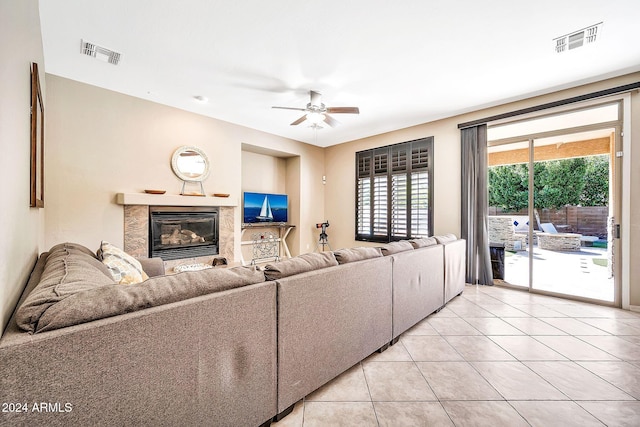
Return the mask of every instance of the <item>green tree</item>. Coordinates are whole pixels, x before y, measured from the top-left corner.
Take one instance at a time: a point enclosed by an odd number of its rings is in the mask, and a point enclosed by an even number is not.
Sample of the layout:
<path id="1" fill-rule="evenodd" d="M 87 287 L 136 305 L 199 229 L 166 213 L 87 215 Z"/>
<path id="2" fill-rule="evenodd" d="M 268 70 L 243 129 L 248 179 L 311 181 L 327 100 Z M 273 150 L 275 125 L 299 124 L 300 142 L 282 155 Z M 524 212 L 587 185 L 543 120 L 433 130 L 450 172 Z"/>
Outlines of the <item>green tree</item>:
<path id="1" fill-rule="evenodd" d="M 606 206 L 608 202 L 609 175 L 609 159 L 607 155 L 539 162 L 534 162 L 534 207 L 538 209 L 549 208 L 557 209 L 567 205 L 600 206 Z M 528 164 L 514 164 L 510 165 L 493 166 L 489 168 L 489 205 L 499 207 L 507 211 L 516 211 L 528 208 Z"/>
<path id="2" fill-rule="evenodd" d="M 499 207 L 508 211 L 517 211 L 528 207 L 528 165 L 524 164 L 516 164 L 514 165 L 505 165 L 490 167 L 488 184 L 489 194 L 489 205 Z"/>
<path id="3" fill-rule="evenodd" d="M 607 206 L 609 201 L 609 155 L 599 155 L 590 157 L 586 159 L 586 169 L 584 179 L 584 188 L 580 197 L 580 204 L 583 206 Z"/>
<path id="4" fill-rule="evenodd" d="M 534 164 L 534 178 L 536 193 L 534 193 L 534 204 L 536 208 L 552 208 L 557 209 L 567 205 L 578 205 L 585 185 L 585 180 L 586 162 L 585 158 L 575 158 L 571 159 L 556 160 L 543 162 L 538 162 Z"/>

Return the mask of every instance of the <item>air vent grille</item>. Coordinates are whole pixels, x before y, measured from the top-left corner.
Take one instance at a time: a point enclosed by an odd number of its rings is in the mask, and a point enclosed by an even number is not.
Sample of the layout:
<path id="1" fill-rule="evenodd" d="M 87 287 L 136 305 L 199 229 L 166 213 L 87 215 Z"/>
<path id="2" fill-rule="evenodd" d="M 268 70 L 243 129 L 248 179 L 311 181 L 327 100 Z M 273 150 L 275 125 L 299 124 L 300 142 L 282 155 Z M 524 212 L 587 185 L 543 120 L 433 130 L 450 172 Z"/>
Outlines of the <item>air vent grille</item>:
<path id="1" fill-rule="evenodd" d="M 577 48 L 596 42 L 601 36 L 603 22 L 601 22 L 593 25 L 553 39 L 555 52 L 560 53 Z"/>
<path id="2" fill-rule="evenodd" d="M 116 52 L 112 50 L 102 47 L 86 40 L 82 40 L 81 47 L 81 53 L 85 55 L 93 57 L 102 61 L 107 62 L 114 65 L 118 65 L 121 58 L 121 53 Z"/>

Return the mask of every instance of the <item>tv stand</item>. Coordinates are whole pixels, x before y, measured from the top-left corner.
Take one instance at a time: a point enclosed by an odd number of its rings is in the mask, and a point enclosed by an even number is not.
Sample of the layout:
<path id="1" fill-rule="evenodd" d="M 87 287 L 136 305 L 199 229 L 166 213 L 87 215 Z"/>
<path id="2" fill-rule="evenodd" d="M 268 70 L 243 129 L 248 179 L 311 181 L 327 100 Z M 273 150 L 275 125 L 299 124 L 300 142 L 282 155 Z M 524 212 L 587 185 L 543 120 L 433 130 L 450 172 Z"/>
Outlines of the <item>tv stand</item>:
<path id="1" fill-rule="evenodd" d="M 241 246 L 252 246 L 252 256 L 250 261 L 246 261 L 242 252 L 242 247 L 240 255 L 242 265 L 253 265 L 259 262 L 276 261 L 283 257 L 283 251 L 285 257 L 292 258 L 286 240 L 287 236 L 295 226 L 285 223 L 244 223 L 241 228 Z M 243 240 L 246 230 L 256 230 L 251 235 L 251 240 Z M 268 229 L 278 229 L 276 233 Z"/>

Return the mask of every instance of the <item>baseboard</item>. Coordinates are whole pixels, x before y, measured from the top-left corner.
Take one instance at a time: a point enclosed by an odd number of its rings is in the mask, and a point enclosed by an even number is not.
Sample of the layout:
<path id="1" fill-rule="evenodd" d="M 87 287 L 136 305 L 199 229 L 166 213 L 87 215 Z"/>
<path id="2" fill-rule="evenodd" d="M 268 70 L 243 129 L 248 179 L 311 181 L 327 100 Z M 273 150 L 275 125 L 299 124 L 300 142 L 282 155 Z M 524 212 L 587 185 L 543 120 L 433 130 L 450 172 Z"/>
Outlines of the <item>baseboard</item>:
<path id="1" fill-rule="evenodd" d="M 630 311 L 637 312 L 639 312 L 640 314 L 640 306 L 634 305 L 630 305 L 629 307 Z"/>

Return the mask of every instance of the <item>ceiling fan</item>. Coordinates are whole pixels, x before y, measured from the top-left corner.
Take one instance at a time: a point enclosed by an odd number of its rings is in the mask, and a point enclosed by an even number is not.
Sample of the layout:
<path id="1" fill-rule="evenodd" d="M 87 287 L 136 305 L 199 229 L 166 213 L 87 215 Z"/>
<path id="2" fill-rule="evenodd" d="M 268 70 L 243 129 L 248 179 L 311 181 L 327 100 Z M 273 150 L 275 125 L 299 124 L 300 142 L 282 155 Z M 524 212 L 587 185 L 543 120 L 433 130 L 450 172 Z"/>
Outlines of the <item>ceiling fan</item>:
<path id="1" fill-rule="evenodd" d="M 323 122 L 332 127 L 338 126 L 339 122 L 328 114 L 359 114 L 359 107 L 327 107 L 321 100 L 321 93 L 311 90 L 310 91 L 310 101 L 306 106 L 306 108 L 285 107 L 274 106 L 271 108 L 304 111 L 305 114 L 290 124 L 293 125 L 297 125 L 305 121 L 309 121 L 312 128 L 322 128 L 321 125 Z"/>

